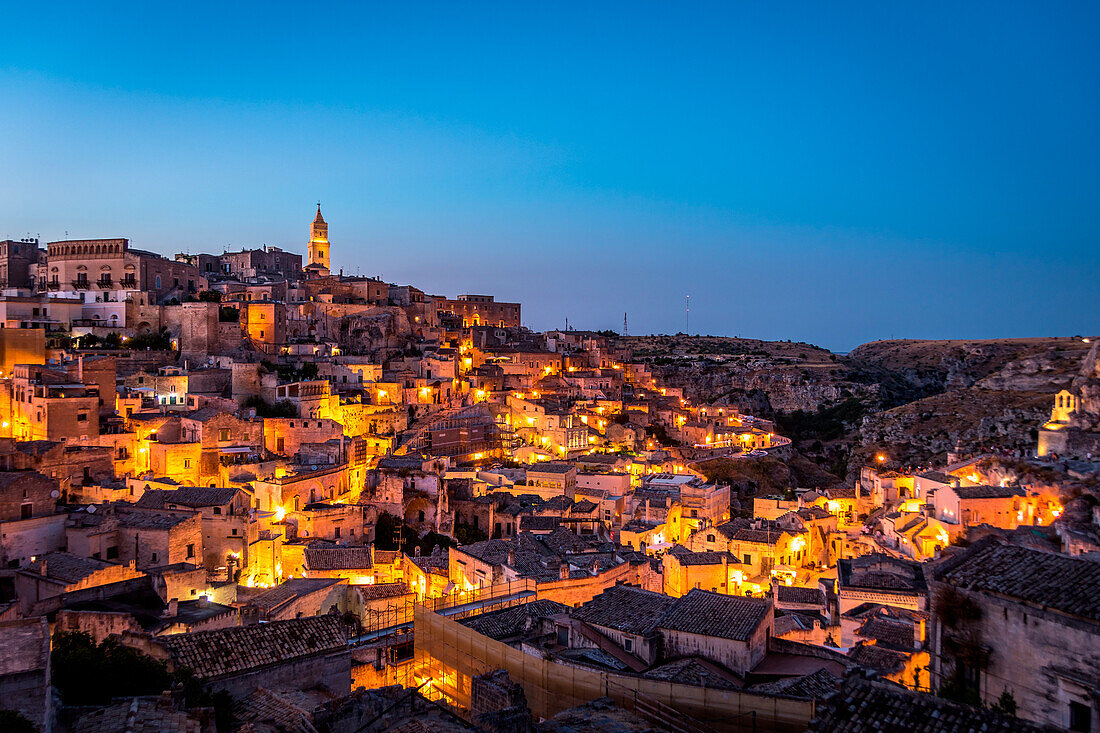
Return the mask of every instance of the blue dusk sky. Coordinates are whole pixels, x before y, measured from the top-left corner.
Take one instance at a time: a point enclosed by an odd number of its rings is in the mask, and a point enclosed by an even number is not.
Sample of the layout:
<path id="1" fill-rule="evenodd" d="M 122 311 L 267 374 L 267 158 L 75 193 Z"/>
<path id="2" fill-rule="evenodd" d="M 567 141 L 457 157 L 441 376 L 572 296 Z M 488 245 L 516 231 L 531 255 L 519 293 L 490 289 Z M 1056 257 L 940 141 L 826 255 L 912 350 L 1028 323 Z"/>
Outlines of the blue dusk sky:
<path id="1" fill-rule="evenodd" d="M 1100 282 L 1100 3 L 1092 2 L 879 2 L 597 3 L 3 3 L 0 24 L 0 237 L 129 237 L 134 246 L 167 254 L 274 245 L 302 253 L 318 198 L 330 227 L 334 268 L 416 285 L 432 294 L 484 293 L 522 302 L 529 327 L 619 328 L 627 311 L 632 334 L 684 330 L 684 295 L 691 294 L 691 332 L 811 341 L 840 351 L 879 338 L 986 338 L 1096 332 Z"/>

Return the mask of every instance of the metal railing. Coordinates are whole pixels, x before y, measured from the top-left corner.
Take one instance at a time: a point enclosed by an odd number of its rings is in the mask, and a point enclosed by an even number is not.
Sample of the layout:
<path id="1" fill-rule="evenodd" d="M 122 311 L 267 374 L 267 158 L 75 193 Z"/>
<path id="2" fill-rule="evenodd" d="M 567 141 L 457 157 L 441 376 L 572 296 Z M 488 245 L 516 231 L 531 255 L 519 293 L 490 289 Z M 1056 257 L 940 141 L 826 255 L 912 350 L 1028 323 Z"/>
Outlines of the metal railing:
<path id="1" fill-rule="evenodd" d="M 703 722 L 654 698 L 645 696 L 639 697 L 637 688 L 630 688 L 608 680 L 605 683 L 607 694 L 618 702 L 624 708 L 632 711 L 651 722 L 673 733 L 719 733 L 714 729 Z M 756 731 L 756 717 L 754 712 L 743 714 L 751 717 L 751 731 Z"/>
<path id="2" fill-rule="evenodd" d="M 389 604 L 382 608 L 369 608 L 365 610 L 363 633 L 355 639 L 350 640 L 352 644 L 365 643 L 398 631 L 412 623 L 416 606 L 422 606 L 436 613 L 459 619 L 492 611 L 532 599 L 537 594 L 537 580 L 526 578 L 521 580 L 462 591 L 457 591 L 439 598 L 427 598 L 420 600 L 408 600 Z"/>

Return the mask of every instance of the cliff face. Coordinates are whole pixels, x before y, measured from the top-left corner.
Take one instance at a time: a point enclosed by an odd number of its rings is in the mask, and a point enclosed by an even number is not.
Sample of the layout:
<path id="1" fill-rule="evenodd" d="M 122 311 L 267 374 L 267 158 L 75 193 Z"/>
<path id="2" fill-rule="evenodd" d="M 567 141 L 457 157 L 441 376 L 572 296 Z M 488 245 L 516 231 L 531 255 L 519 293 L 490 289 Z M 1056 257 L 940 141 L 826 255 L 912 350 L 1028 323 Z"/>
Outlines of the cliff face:
<path id="1" fill-rule="evenodd" d="M 866 448 L 885 448 L 900 460 L 918 462 L 942 456 L 960 442 L 964 446 L 994 446 L 1010 450 L 1034 448 L 1038 426 L 1049 417 L 1054 393 L 1071 385 L 1090 347 L 1078 338 L 1024 339 L 969 342 L 879 342 L 858 347 L 849 357 L 881 369 L 892 369 L 908 380 L 919 380 L 924 387 L 937 393 L 865 417 L 860 426 L 859 443 Z"/>
<path id="2" fill-rule="evenodd" d="M 1003 390 L 985 390 L 969 387 L 925 398 L 893 409 L 874 413 L 864 417 L 859 428 L 860 445 L 870 448 L 887 450 L 893 459 L 906 463 L 919 463 L 951 451 L 960 442 L 965 446 L 995 446 L 1007 449 L 1029 448 L 1035 445 L 1037 426 L 1050 416 L 1051 393 L 1045 392 L 1023 392 Z"/>
<path id="3" fill-rule="evenodd" d="M 660 381 L 684 388 L 692 397 L 705 402 L 725 401 L 753 414 L 778 418 L 781 431 L 793 438 L 799 451 L 834 473 L 844 475 L 847 465 L 862 462 L 864 454 L 884 449 L 899 460 L 916 463 L 943 456 L 959 442 L 970 447 L 1033 448 L 1038 425 L 1048 418 L 1054 393 L 1075 382 L 1082 393 L 1082 407 L 1100 417 L 1100 378 L 1080 374 L 1090 346 L 1077 337 L 958 341 L 897 340 L 866 343 L 842 357 L 811 345 L 738 339 L 692 338 L 680 336 L 634 340 Z"/>
<path id="4" fill-rule="evenodd" d="M 853 398 L 879 403 L 884 395 L 877 377 L 845 365 L 838 356 L 822 348 L 799 342 L 768 342 L 751 339 L 677 336 L 630 337 L 619 342 L 632 348 L 634 360 L 646 363 L 664 384 L 683 388 L 692 398 L 705 402 L 723 401 L 740 406 L 744 411 L 764 416 L 797 411 L 813 412 Z"/>
<path id="5" fill-rule="evenodd" d="M 876 383 L 859 383 L 849 379 L 849 370 L 843 367 L 814 365 L 798 366 L 760 362 L 749 364 L 718 364 L 704 361 L 671 366 L 652 367 L 661 383 L 684 388 L 692 398 L 707 402 L 721 400 L 738 405 L 746 412 L 766 416 L 778 413 L 799 411 L 814 412 L 851 398 L 879 401 L 883 396 L 882 386 Z"/>

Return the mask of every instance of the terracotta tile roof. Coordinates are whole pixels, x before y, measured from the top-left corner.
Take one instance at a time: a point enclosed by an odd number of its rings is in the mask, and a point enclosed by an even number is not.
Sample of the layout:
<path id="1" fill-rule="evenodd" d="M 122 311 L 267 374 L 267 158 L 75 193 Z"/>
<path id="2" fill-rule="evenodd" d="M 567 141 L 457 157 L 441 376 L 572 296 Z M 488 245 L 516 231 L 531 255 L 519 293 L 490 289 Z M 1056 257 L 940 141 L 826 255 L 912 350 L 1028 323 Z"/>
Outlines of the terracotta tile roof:
<path id="1" fill-rule="evenodd" d="M 371 569 L 373 565 L 370 546 L 354 546 L 320 547 L 312 546 L 306 548 L 304 552 L 305 567 L 309 570 L 318 571 Z"/>
<path id="2" fill-rule="evenodd" d="M 1100 621 L 1100 562 L 1002 543 L 995 537 L 988 537 L 976 543 L 958 556 L 944 563 L 936 572 L 936 579 L 960 588 L 1013 598 L 1095 621 Z"/>
<path id="3" fill-rule="evenodd" d="M 101 560 L 80 556 L 65 552 L 51 552 L 37 557 L 35 561 L 28 565 L 27 570 L 35 574 L 43 575 L 48 578 L 68 583 L 75 583 L 105 568 L 113 566 L 112 564 Z"/>
<path id="4" fill-rule="evenodd" d="M 242 698 L 235 703 L 233 710 L 236 719 L 245 723 L 261 723 L 273 726 L 281 733 L 315 733 L 316 729 L 312 724 L 312 716 L 304 709 L 282 695 L 260 687 L 250 694 Z"/>
<path id="5" fill-rule="evenodd" d="M 828 497 L 832 499 L 849 498 L 857 498 L 856 487 L 839 486 L 827 488 L 825 491 Z"/>
<path id="6" fill-rule="evenodd" d="M 771 606 L 771 602 L 737 596 L 732 596 L 695 588 L 683 597 L 677 599 L 658 624 L 658 628 L 742 641 L 747 640 L 765 619 Z"/>
<path id="7" fill-rule="evenodd" d="M 905 651 L 913 651 L 915 643 L 915 630 L 913 624 L 876 616 L 866 619 L 855 632 L 857 636 L 876 640 L 879 645 Z"/>
<path id="8" fill-rule="evenodd" d="M 793 534 L 783 529 L 761 529 L 745 528 L 739 530 L 730 538 L 734 541 L 769 545 L 773 545 L 780 541 L 784 534 Z"/>
<path id="9" fill-rule="evenodd" d="M 744 687 L 743 680 L 738 679 L 734 674 L 705 659 L 690 657 L 666 663 L 655 667 L 644 673 L 644 677 L 676 683 L 707 687 L 713 689 L 736 690 Z"/>
<path id="10" fill-rule="evenodd" d="M 293 600 L 342 582 L 340 578 L 293 578 L 261 593 L 251 599 L 251 604 L 268 611 L 275 609 Z"/>
<path id="11" fill-rule="evenodd" d="M 609 588 L 589 601 L 583 604 L 571 614 L 572 618 L 591 624 L 642 635 L 650 634 L 677 600 L 663 594 L 625 585 L 618 585 Z"/>
<path id="12" fill-rule="evenodd" d="M 751 527 L 752 521 L 745 518 L 737 518 L 715 527 L 718 532 L 728 539 L 732 539 L 736 535 L 739 530 L 746 528 Z"/>
<path id="13" fill-rule="evenodd" d="M 569 511 L 573 515 L 589 514 L 598 509 L 599 505 L 587 499 L 582 499 L 574 504 Z"/>
<path id="14" fill-rule="evenodd" d="M 901 671 L 912 654 L 871 643 L 860 641 L 849 652 L 848 656 L 859 666 L 876 671 L 882 674 L 891 674 Z"/>
<path id="15" fill-rule="evenodd" d="M 598 540 L 592 537 L 584 537 L 577 534 L 564 527 L 559 527 L 548 534 L 539 538 L 549 551 L 557 555 L 576 553 L 594 552 L 600 549 Z"/>
<path id="16" fill-rule="evenodd" d="M 540 619 L 573 610 L 569 606 L 547 599 L 541 599 L 520 605 L 463 619 L 460 623 L 484 635 L 497 640 L 502 640 L 520 635 L 530 630 L 533 623 Z"/>
<path id="17" fill-rule="evenodd" d="M 1021 488 L 1017 486 L 1004 486 L 1006 487 L 983 485 L 973 486 L 959 487 L 952 489 L 960 499 L 980 499 L 1003 498 L 1022 497 L 1026 496 L 1026 492 Z"/>
<path id="18" fill-rule="evenodd" d="M 541 516 L 521 515 L 519 518 L 520 529 L 528 531 L 549 531 L 555 529 L 561 525 L 562 521 L 560 517 L 552 516 Z"/>
<path id="19" fill-rule="evenodd" d="M 395 582 L 391 583 L 381 583 L 361 585 L 355 586 L 366 601 L 396 598 L 411 594 L 411 592 L 406 584 L 402 582 Z"/>
<path id="20" fill-rule="evenodd" d="M 564 495 L 557 495 L 541 503 L 538 508 L 541 511 L 563 511 L 567 510 L 574 504 L 574 500 Z"/>
<path id="21" fill-rule="evenodd" d="M 855 558 L 839 560 L 837 564 L 838 570 L 838 582 L 841 589 L 891 591 L 908 594 L 926 594 L 927 586 L 922 567 L 917 563 L 876 553 Z"/>
<path id="22" fill-rule="evenodd" d="M 531 467 L 527 471 L 528 475 L 544 473 L 565 474 L 571 471 L 575 471 L 576 467 L 574 464 L 561 462 L 544 462 Z"/>
<path id="23" fill-rule="evenodd" d="M 750 690 L 775 695 L 782 695 L 810 699 L 820 699 L 836 691 L 841 684 L 842 680 L 827 669 L 823 667 L 817 671 L 807 675 L 780 680 L 773 682 L 755 685 Z"/>
<path id="24" fill-rule="evenodd" d="M 781 603 L 790 603 L 809 604 L 825 606 L 825 597 L 823 591 L 817 587 L 807 587 L 775 585 L 775 594 L 776 602 Z"/>
<path id="25" fill-rule="evenodd" d="M 337 616 L 326 614 L 283 621 L 161 637 L 157 640 L 168 652 L 177 665 L 191 669 L 199 679 L 208 679 L 242 673 L 266 666 L 304 657 L 347 649 L 344 625 Z"/>
<path id="26" fill-rule="evenodd" d="M 389 564 L 393 564 L 403 554 L 399 551 L 388 551 L 375 549 L 373 557 L 375 563 L 380 565 Z"/>
<path id="27" fill-rule="evenodd" d="M 196 512 L 189 510 L 151 509 L 127 504 L 123 505 L 117 503 L 110 506 L 110 513 L 117 518 L 119 526 L 137 529 L 164 530 L 173 528 L 197 516 Z"/>
<path id="28" fill-rule="evenodd" d="M 808 730 L 817 733 L 862 733 L 866 731 L 905 731 L 909 733 L 971 733 L 976 730 L 985 733 L 1037 733 L 1042 729 L 1019 718 L 1002 716 L 985 709 L 966 706 L 928 694 L 913 692 L 893 684 L 870 681 L 853 675 L 844 684 L 842 688 L 817 706 L 817 715 L 811 722 Z"/>
<path id="29" fill-rule="evenodd" d="M 135 504 L 136 506 L 161 509 L 170 504 L 192 507 L 222 506 L 230 503 L 240 490 L 234 487 L 228 488 L 206 487 L 183 487 L 173 490 L 154 489 L 145 492 Z"/>
<path id="30" fill-rule="evenodd" d="M 157 699 L 132 698 L 133 699 L 108 706 L 81 716 L 73 728 L 74 733 L 118 733 L 122 730 L 126 733 L 201 733 L 203 727 L 200 719 L 191 717 L 188 713 L 175 710 L 171 704 L 166 705 Z"/>
<path id="31" fill-rule="evenodd" d="M 773 632 L 776 637 L 783 637 L 795 631 L 811 630 L 814 628 L 813 617 L 797 613 L 787 612 L 783 612 L 782 615 L 777 615 L 774 621 Z"/>
<path id="32" fill-rule="evenodd" d="M 449 552 L 446 548 L 439 551 L 441 546 L 435 546 L 431 555 L 423 555 L 410 557 L 409 560 L 424 572 L 429 572 L 443 570 L 445 575 L 449 567 Z"/>
<path id="33" fill-rule="evenodd" d="M 740 564 L 739 560 L 730 553 L 725 551 L 705 552 L 694 552 L 680 545 L 676 545 L 669 550 L 669 554 L 674 556 L 681 565 L 686 566 L 720 565 L 723 561 L 731 565 Z"/>

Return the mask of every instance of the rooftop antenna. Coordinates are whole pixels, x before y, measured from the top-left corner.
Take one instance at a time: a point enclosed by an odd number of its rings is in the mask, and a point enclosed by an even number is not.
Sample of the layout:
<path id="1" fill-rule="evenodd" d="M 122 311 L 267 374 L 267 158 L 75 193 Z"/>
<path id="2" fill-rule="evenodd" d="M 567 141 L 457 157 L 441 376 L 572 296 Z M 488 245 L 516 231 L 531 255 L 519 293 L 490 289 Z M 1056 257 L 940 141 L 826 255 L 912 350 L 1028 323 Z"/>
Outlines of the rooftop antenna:
<path id="1" fill-rule="evenodd" d="M 628 331 L 627 314 L 628 313 L 624 312 L 623 327 L 623 336 L 628 336 Z"/>
<path id="2" fill-rule="evenodd" d="M 689 334 L 690 330 L 690 295 L 686 295 L 685 306 L 685 334 Z"/>

